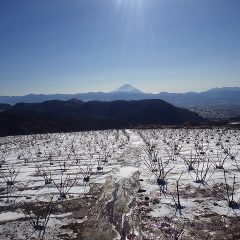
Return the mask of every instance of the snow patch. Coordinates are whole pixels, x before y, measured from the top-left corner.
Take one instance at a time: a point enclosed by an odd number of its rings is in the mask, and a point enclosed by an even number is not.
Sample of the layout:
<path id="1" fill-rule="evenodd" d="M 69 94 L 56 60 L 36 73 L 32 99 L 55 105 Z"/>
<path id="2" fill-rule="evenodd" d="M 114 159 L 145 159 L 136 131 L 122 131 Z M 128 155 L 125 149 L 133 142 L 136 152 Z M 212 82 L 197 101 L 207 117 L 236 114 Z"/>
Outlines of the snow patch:
<path id="1" fill-rule="evenodd" d="M 25 215 L 20 213 L 14 212 L 2 212 L 4 213 L 0 213 L 0 222 L 3 222 L 16 220 L 22 218 L 26 217 L 24 216 Z"/>
<path id="2" fill-rule="evenodd" d="M 120 168 L 120 170 L 119 175 L 123 178 L 128 178 L 132 176 L 133 174 L 139 170 L 138 168 L 130 166 L 126 167 L 124 167 Z"/>

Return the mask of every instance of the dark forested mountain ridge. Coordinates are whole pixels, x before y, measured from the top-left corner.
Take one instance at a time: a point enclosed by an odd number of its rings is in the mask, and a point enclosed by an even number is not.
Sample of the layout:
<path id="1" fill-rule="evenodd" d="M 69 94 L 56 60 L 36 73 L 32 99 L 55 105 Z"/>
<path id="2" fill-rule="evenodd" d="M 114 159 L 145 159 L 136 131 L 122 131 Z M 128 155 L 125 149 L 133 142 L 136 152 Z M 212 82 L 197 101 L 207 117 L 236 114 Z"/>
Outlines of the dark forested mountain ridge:
<path id="1" fill-rule="evenodd" d="M 176 107 L 162 100 L 154 99 L 150 100 L 128 101 L 121 101 L 123 100 L 108 102 L 96 101 L 84 102 L 73 99 L 68 101 L 53 100 L 40 103 L 19 103 L 4 111 L 0 112 L 0 135 L 11 135 L 36 133 L 59 132 L 89 130 L 106 129 L 121 128 L 136 127 L 142 125 L 172 125 L 188 123 L 199 124 L 205 121 L 204 119 L 197 114 L 185 109 Z"/>

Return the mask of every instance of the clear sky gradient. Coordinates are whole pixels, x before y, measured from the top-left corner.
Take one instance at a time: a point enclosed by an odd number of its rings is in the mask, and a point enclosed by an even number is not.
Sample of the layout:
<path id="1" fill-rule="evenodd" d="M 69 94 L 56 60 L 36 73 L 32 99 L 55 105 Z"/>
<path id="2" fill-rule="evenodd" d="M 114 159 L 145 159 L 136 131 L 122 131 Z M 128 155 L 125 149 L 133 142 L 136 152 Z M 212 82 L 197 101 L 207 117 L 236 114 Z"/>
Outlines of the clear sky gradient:
<path id="1" fill-rule="evenodd" d="M 93 91 L 110 91 L 125 83 L 129 83 L 145 92 L 156 92 L 167 91 L 171 92 L 202 91 L 215 87 L 230 86 L 240 86 L 240 0 L 234 0 L 35 0 L 0 0 L 0 95 L 22 95 L 30 93 L 73 93 Z"/>

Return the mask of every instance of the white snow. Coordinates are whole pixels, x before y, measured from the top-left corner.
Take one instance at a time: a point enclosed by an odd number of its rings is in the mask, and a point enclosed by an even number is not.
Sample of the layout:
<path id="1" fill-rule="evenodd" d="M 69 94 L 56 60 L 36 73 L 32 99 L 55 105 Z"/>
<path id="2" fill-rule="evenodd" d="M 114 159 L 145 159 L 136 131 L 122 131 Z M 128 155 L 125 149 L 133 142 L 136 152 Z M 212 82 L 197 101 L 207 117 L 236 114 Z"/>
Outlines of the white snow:
<path id="1" fill-rule="evenodd" d="M 24 214 L 15 212 L 2 212 L 4 213 L 0 213 L 0 222 L 4 222 L 16 220 L 20 218 L 24 218 L 25 216 Z"/>
<path id="2" fill-rule="evenodd" d="M 148 204 L 152 211 L 148 213 L 148 217 L 161 218 L 167 215 L 173 217 L 176 212 L 173 197 L 176 197 L 176 183 L 179 179 L 180 199 L 183 208 L 181 217 L 193 221 L 195 217 L 200 217 L 211 213 L 229 217 L 240 216 L 240 210 L 229 210 L 226 193 L 213 197 L 212 190 L 224 190 L 225 182 L 223 170 L 216 169 L 216 165 L 220 163 L 226 155 L 226 160 L 223 164 L 226 170 L 227 182 L 231 186 L 235 174 L 236 180 L 234 199 L 239 202 L 240 197 L 240 172 L 236 165 L 240 166 L 240 131 L 225 129 L 161 129 L 159 130 L 143 130 L 107 131 L 36 135 L 0 138 L 0 159 L 4 160 L 2 169 L 0 169 L 0 188 L 4 190 L 0 191 L 0 206 L 5 208 L 14 202 L 21 203 L 40 201 L 49 202 L 52 195 L 54 201 L 58 199 L 61 180 L 69 183 L 63 188 L 67 195 L 67 200 L 71 198 L 76 199 L 89 192 L 92 183 L 102 185 L 108 183 L 109 179 L 114 182 L 122 182 L 130 178 L 139 170 L 139 176 L 143 181 L 139 182 L 141 188 L 147 191 L 136 196 L 137 200 L 141 196 L 150 198 L 150 202 L 154 199 L 159 199 L 159 204 Z M 146 166 L 149 161 L 149 156 L 146 150 L 146 145 L 140 135 L 142 134 L 150 144 L 156 145 L 158 157 L 162 159 L 165 166 L 165 172 L 169 171 L 166 176 L 167 190 L 172 194 L 161 195 L 157 181 L 157 176 Z M 203 171 L 202 177 L 206 173 L 207 185 L 200 185 L 195 182 L 198 172 L 188 172 L 186 159 L 190 159 L 193 152 L 193 164 L 196 169 L 198 163 L 196 159 L 200 156 L 199 171 Z M 50 216 L 49 226 L 51 229 L 71 219 L 72 212 Z M 18 212 L 7 211 L 0 213 L 0 222 L 14 221 L 25 216 Z M 3 175 L 11 181 L 11 168 L 20 171 L 16 176 L 9 201 L 7 201 L 6 180 Z M 53 179 L 55 183 L 45 185 L 45 177 Z M 83 178 L 87 175 L 91 177 L 89 183 L 84 183 Z M 207 159 L 209 159 L 209 171 L 205 172 Z M 197 153 L 195 145 L 202 148 Z M 178 150 L 179 154 L 173 155 L 174 149 Z M 7 223 L 0 228 L 8 228 Z M 99 165 L 103 170 L 96 171 Z M 130 138 L 129 143 L 125 134 Z M 200 151 L 206 152 L 201 156 Z"/>
<path id="3" fill-rule="evenodd" d="M 128 167 L 122 167 L 121 166 L 120 171 L 119 173 L 122 178 L 127 178 L 131 177 L 134 173 L 138 171 L 139 169 L 135 167 L 130 166 Z"/>

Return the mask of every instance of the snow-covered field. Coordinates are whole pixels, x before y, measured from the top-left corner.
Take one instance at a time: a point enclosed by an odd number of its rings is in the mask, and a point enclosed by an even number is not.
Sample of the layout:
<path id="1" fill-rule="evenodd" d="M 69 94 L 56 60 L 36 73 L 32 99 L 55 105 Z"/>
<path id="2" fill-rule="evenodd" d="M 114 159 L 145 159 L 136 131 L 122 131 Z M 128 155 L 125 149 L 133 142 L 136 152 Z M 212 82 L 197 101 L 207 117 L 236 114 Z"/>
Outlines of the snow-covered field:
<path id="1" fill-rule="evenodd" d="M 11 137 L 0 138 L 0 239 L 84 239 L 89 240 L 132 239 L 164 239 L 240 239 L 240 152 L 240 130 L 219 129 L 168 129 L 103 131 L 38 135 Z"/>

